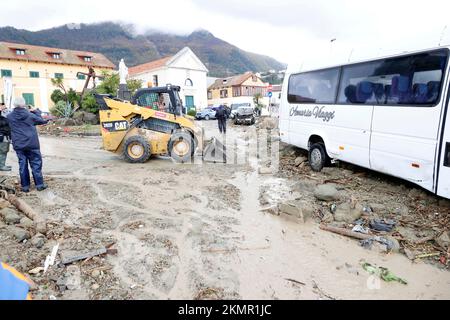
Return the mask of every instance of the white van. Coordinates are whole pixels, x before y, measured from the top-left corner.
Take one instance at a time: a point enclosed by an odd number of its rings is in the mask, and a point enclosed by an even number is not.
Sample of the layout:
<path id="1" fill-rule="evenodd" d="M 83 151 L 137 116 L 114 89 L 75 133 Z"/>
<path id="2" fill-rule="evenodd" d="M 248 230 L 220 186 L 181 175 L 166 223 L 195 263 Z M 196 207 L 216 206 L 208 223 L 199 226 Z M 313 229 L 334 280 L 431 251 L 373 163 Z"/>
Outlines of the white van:
<path id="1" fill-rule="evenodd" d="M 283 86 L 280 113 L 280 127 L 281 141 L 309 150 L 309 161 L 313 170 L 320 171 L 330 159 L 341 160 L 407 180 L 443 197 L 450 198 L 450 122 L 448 113 L 449 95 L 449 47 L 440 48 L 399 55 L 373 60 L 287 75 Z"/>

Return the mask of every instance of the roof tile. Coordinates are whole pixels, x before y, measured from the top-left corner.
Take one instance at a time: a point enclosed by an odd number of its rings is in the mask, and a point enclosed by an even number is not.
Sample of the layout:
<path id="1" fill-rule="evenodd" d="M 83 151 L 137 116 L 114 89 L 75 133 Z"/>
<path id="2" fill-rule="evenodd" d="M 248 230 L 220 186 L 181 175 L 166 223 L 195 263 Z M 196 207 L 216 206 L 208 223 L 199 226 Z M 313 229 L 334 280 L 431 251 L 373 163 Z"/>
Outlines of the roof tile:
<path id="1" fill-rule="evenodd" d="M 110 60 L 100 53 L 89 52 L 47 47 L 16 43 L 6 42 L 0 42 L 0 59 L 5 59 L 20 60 L 51 63 L 99 67 L 114 69 L 115 65 Z M 25 55 L 17 55 L 15 51 L 17 49 L 25 49 Z M 60 59 L 54 59 L 51 54 L 54 53 L 60 53 Z M 90 62 L 83 60 L 86 56 L 91 58 Z"/>

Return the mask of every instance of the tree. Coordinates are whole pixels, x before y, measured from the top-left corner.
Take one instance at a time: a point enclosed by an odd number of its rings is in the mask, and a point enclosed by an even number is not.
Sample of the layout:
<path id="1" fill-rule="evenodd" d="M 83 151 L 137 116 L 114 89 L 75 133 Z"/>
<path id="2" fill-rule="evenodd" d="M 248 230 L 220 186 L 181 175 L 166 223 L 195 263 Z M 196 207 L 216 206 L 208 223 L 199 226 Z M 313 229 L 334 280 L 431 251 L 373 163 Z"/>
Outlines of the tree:
<path id="1" fill-rule="evenodd" d="M 65 101 L 65 96 L 63 92 L 59 89 L 55 89 L 52 93 L 50 98 L 54 104 L 56 104 L 60 101 Z"/>
<path id="2" fill-rule="evenodd" d="M 82 101 L 81 103 L 81 107 L 84 111 L 92 113 L 96 113 L 99 111 L 99 107 L 95 98 L 92 92 L 90 92 L 84 96 Z"/>
<path id="3" fill-rule="evenodd" d="M 254 103 L 257 108 L 262 108 L 264 106 L 261 102 L 262 97 L 263 98 L 261 93 L 256 93 L 253 98 Z"/>
<path id="4" fill-rule="evenodd" d="M 73 105 L 75 106 L 80 105 L 80 95 L 75 91 L 71 87 L 67 93 L 67 102 L 69 102 Z"/>
<path id="5" fill-rule="evenodd" d="M 80 95 L 76 91 L 71 88 L 68 91 L 65 86 L 62 78 L 54 78 L 50 80 L 54 86 L 59 89 L 54 90 L 51 96 L 51 100 L 54 102 L 55 106 L 61 101 L 63 101 L 65 105 L 65 109 L 69 110 L 70 109 L 75 111 L 79 108 L 80 104 Z M 60 116 L 69 117 L 74 113 L 72 112 L 64 112 L 64 115 L 60 114 Z M 60 103 L 60 106 L 55 109 L 57 113 L 61 113 L 62 108 Z"/>
<path id="6" fill-rule="evenodd" d="M 120 78 L 118 73 L 110 73 L 105 71 L 101 73 L 104 78 L 99 86 L 97 86 L 97 92 L 104 94 L 110 94 L 116 96 L 119 88 Z M 129 89 L 133 95 L 138 89 L 142 88 L 143 82 L 142 80 L 134 79 L 128 79 L 127 82 L 128 91 Z"/>
<path id="7" fill-rule="evenodd" d="M 134 95 L 137 90 L 142 88 L 143 82 L 142 80 L 138 79 L 129 79 L 128 81 L 127 79 L 127 84 L 128 90 L 130 90 L 133 95 Z"/>
<path id="8" fill-rule="evenodd" d="M 67 97 L 67 91 L 64 85 L 63 79 L 61 78 L 52 78 L 51 81 L 52 85 L 62 90 L 63 91 L 65 96 Z"/>
<path id="9" fill-rule="evenodd" d="M 117 93 L 119 86 L 120 79 L 118 73 L 111 73 L 104 71 L 102 73 L 103 79 L 100 85 L 97 86 L 97 92 L 102 94 L 106 94 L 117 95 Z"/>

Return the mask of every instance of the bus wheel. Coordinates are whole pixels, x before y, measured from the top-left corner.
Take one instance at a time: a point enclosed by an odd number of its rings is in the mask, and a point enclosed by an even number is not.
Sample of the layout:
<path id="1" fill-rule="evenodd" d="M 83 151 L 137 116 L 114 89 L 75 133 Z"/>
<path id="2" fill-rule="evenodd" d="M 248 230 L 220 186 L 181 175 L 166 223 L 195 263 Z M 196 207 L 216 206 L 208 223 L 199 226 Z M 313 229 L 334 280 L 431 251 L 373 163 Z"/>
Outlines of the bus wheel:
<path id="1" fill-rule="evenodd" d="M 328 160 L 328 157 L 325 150 L 325 146 L 321 143 L 315 143 L 310 147 L 308 159 L 310 165 L 313 171 L 318 172 L 319 172 L 323 169 L 326 164 Z"/>

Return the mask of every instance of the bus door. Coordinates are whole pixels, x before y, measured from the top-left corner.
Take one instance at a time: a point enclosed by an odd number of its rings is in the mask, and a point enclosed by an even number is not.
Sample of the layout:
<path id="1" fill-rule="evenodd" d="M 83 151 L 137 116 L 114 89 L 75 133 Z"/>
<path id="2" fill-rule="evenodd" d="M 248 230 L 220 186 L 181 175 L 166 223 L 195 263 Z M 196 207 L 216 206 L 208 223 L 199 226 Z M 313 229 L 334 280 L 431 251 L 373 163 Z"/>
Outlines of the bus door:
<path id="1" fill-rule="evenodd" d="M 433 52 L 383 60 L 379 61 L 374 76 L 380 91 L 379 98 L 375 104 L 372 122 L 372 130 L 370 150 L 370 160 L 372 169 L 399 177 L 417 184 L 428 190 L 433 191 L 435 186 L 434 180 L 439 127 L 443 105 L 442 101 L 441 86 L 443 82 L 447 57 L 447 51 L 439 50 Z"/>
<path id="2" fill-rule="evenodd" d="M 448 104 L 447 107 L 446 120 L 444 120 L 443 133 L 442 139 L 440 163 L 438 164 L 437 187 L 437 193 L 438 195 L 446 198 L 450 198 L 450 116 L 448 108 Z"/>

